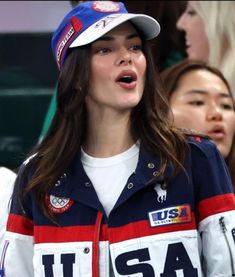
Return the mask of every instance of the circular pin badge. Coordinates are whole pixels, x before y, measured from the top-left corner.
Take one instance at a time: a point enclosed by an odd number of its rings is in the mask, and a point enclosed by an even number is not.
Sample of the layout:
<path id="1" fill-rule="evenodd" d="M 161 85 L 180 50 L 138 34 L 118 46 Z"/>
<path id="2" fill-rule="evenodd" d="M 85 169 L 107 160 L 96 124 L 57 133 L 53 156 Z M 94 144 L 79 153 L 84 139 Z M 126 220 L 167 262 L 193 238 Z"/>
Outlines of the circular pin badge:
<path id="1" fill-rule="evenodd" d="M 119 4 L 115 2 L 109 1 L 95 1 L 92 6 L 93 9 L 98 12 L 102 12 L 106 13 L 111 12 L 118 12 L 121 8 Z"/>
<path id="2" fill-rule="evenodd" d="M 73 205 L 74 202 L 75 201 L 69 198 L 57 197 L 53 195 L 48 196 L 47 194 L 46 199 L 46 203 L 50 210 L 54 213 L 64 213 L 66 211 Z"/>

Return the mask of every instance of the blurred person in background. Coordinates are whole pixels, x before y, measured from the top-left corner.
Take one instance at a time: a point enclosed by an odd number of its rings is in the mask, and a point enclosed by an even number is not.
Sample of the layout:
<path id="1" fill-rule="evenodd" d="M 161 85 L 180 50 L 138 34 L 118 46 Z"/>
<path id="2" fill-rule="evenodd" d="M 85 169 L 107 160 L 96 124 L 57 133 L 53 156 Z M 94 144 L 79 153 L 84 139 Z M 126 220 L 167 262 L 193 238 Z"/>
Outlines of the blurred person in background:
<path id="1" fill-rule="evenodd" d="M 177 22 L 177 28 L 185 32 L 186 50 L 187 54 L 190 59 L 194 59 L 204 61 L 217 68 L 221 71 L 229 83 L 233 94 L 235 97 L 235 64 L 234 60 L 235 46 L 235 18 L 234 14 L 235 10 L 235 1 L 188 1 L 186 9 Z"/>
<path id="2" fill-rule="evenodd" d="M 161 75 L 170 105 L 172 109 L 175 127 L 188 128 L 193 129 L 212 138 L 213 139 L 222 155 L 225 159 L 229 169 L 230 174 L 232 178 L 234 188 L 235 190 L 235 114 L 234 99 L 229 84 L 223 75 L 218 69 L 208 65 L 208 64 L 200 61 L 184 60 L 163 71 Z"/>
<path id="3" fill-rule="evenodd" d="M 128 1 L 124 1 L 125 4 L 130 12 L 139 12 L 147 14 L 151 16 L 157 20 L 162 27 L 162 31 L 159 35 L 155 42 L 152 46 L 154 55 L 155 63 L 157 67 L 158 71 L 163 71 L 162 70 L 179 61 L 186 57 L 185 46 L 184 32 L 177 29 L 176 27 L 176 23 L 180 16 L 186 8 L 187 1 Z"/>

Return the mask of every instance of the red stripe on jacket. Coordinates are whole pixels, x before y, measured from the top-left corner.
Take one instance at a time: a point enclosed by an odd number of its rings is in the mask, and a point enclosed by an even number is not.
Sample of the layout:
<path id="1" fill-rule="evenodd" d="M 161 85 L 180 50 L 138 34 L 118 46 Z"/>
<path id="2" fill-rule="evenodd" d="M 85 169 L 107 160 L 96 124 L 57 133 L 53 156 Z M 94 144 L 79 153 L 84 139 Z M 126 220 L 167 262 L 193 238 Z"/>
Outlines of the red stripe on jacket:
<path id="1" fill-rule="evenodd" d="M 10 214 L 8 218 L 7 227 L 7 231 L 8 231 L 20 234 L 25 235 L 33 236 L 33 230 L 34 228 L 32 220 L 21 215 L 11 214 Z"/>
<path id="2" fill-rule="evenodd" d="M 226 193 L 228 194 L 219 195 L 201 201 L 198 206 L 198 213 L 199 221 L 201 221 L 209 216 L 215 215 L 215 214 L 224 212 L 228 211 L 231 211 L 235 209 L 235 197 L 233 193 Z"/>
<path id="3" fill-rule="evenodd" d="M 123 226 L 119 227 L 113 227 L 108 229 L 108 225 L 102 225 L 100 232 L 100 241 L 105 241 L 109 240 L 110 243 L 114 243 L 135 238 L 170 232 L 182 231 L 187 230 L 194 230 L 196 227 L 194 216 L 192 213 L 192 221 L 187 223 L 172 224 L 161 226 L 155 227 L 151 227 L 149 220 L 145 220 L 127 224 Z M 94 241 L 95 225 L 87 225 L 85 226 L 56 227 L 54 226 L 35 226 L 35 243 L 55 243 L 83 241 Z"/>
<path id="4" fill-rule="evenodd" d="M 192 212 L 192 218 L 191 222 L 185 223 L 174 223 L 166 225 L 153 227 L 150 226 L 150 222 L 148 220 L 138 221 L 140 222 L 131 223 L 121 227 L 118 227 L 109 229 L 109 240 L 111 243 L 115 243 L 130 239 L 142 237 L 173 232 L 182 231 L 192 230 L 196 229 L 196 226 L 194 214 Z"/>

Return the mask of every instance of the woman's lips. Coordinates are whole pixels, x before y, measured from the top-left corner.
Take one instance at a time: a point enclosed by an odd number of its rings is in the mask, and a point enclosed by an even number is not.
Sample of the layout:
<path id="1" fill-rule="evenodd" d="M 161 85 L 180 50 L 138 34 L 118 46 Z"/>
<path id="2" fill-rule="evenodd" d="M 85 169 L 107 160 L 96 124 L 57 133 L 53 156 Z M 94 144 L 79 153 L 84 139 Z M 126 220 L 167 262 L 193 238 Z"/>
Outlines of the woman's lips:
<path id="1" fill-rule="evenodd" d="M 208 134 L 213 140 L 217 140 L 222 139 L 225 137 L 225 132 L 223 128 L 216 128 L 208 132 Z"/>
<path id="2" fill-rule="evenodd" d="M 130 90 L 135 88 L 137 84 L 137 75 L 134 71 L 130 70 L 125 70 L 121 72 L 116 79 L 116 82 L 121 88 Z"/>
<path id="3" fill-rule="evenodd" d="M 132 81 L 131 83 L 120 82 L 118 81 L 117 83 L 121 88 L 130 90 L 135 88 L 137 84 L 137 82 L 136 81 Z"/>

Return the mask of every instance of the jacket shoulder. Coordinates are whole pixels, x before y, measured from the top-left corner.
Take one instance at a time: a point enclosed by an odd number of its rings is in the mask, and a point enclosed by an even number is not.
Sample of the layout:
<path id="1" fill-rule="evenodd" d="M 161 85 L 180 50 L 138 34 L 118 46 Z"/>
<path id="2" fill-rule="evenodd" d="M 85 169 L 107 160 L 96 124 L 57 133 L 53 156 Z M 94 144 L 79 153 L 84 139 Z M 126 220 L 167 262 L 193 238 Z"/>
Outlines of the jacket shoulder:
<path id="1" fill-rule="evenodd" d="M 214 142 L 209 136 L 203 134 L 192 129 L 187 129 L 181 128 L 179 129 L 178 129 L 183 135 L 185 138 L 191 150 L 193 150 L 193 149 L 197 152 L 203 152 L 205 156 L 209 157 L 215 153 L 215 151 L 219 151 L 218 150 L 215 143 Z"/>
<path id="2" fill-rule="evenodd" d="M 209 138 L 208 136 L 201 133 L 197 131 L 192 129 L 182 128 L 178 128 L 179 131 L 183 134 L 186 139 L 186 140 L 190 140 L 198 142 L 202 142 L 204 140 L 210 140 L 210 136 Z"/>

